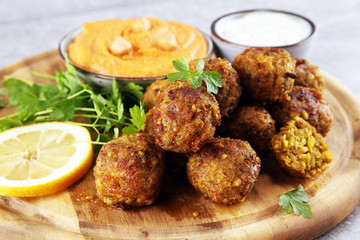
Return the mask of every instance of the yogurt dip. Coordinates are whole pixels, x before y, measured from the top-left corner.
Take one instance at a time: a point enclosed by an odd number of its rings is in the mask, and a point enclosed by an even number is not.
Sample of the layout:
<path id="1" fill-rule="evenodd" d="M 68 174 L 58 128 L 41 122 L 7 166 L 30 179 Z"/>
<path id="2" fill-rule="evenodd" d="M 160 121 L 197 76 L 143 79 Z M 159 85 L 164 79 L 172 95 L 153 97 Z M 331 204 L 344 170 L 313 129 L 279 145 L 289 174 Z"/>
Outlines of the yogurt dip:
<path id="1" fill-rule="evenodd" d="M 304 40 L 310 36 L 313 30 L 313 29 L 309 22 L 302 18 L 297 16 L 279 12 L 265 11 L 257 11 L 248 13 L 236 15 L 231 17 L 225 17 L 217 23 L 215 30 L 220 37 L 230 42 L 246 46 L 259 47 L 275 47 L 286 46 L 294 44 Z"/>

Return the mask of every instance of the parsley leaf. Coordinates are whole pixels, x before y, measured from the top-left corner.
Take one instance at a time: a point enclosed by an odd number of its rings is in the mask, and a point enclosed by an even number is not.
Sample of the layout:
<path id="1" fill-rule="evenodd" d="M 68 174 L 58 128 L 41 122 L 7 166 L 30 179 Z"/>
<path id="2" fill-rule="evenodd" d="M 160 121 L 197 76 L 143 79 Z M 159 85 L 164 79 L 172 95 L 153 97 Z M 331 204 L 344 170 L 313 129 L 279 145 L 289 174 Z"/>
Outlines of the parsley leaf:
<path id="1" fill-rule="evenodd" d="M 205 63 L 204 59 L 200 58 L 200 60 L 199 58 L 196 66 L 196 72 L 200 72 L 204 69 Z"/>
<path id="2" fill-rule="evenodd" d="M 202 84 L 202 79 L 206 83 L 207 91 L 208 93 L 212 93 L 217 94 L 218 92 L 218 88 L 223 86 L 220 73 L 212 71 L 203 71 L 205 64 L 204 59 L 199 58 L 196 67 L 195 72 L 191 73 L 190 72 L 189 62 L 183 56 L 181 59 L 177 59 L 171 62 L 175 69 L 180 72 L 169 73 L 167 76 L 168 81 L 172 81 L 179 80 L 185 81 L 190 80 L 190 87 L 194 89 L 199 88 Z"/>
<path id="3" fill-rule="evenodd" d="M 189 71 L 189 64 L 186 58 L 184 57 L 180 58 L 182 59 L 176 59 L 172 61 L 172 63 L 175 69 L 179 71 L 180 72 L 184 72 Z"/>
<path id="4" fill-rule="evenodd" d="M 280 197 L 278 201 L 280 206 L 282 206 L 283 211 L 287 212 L 289 214 L 293 211 L 297 216 L 302 215 L 307 218 L 311 218 L 312 216 L 312 212 L 310 206 L 306 203 L 310 201 L 310 200 L 306 193 L 304 192 L 303 191 L 303 186 L 300 184 L 298 187 L 286 193 L 278 195 L 280 196 Z"/>
<path id="5" fill-rule="evenodd" d="M 199 88 L 201 86 L 202 82 L 202 77 L 200 75 L 196 75 L 194 76 L 193 76 L 191 81 L 190 82 L 190 87 L 194 89 Z"/>
<path id="6" fill-rule="evenodd" d="M 58 120 L 62 120 L 66 121 L 72 118 L 75 113 L 75 107 L 73 103 L 67 101 L 63 101 L 58 104 L 55 105 L 51 113 L 49 113 L 49 118 L 51 119 Z"/>
<path id="7" fill-rule="evenodd" d="M 140 131 L 145 121 L 145 110 L 142 102 L 140 102 L 140 107 L 137 105 L 129 109 L 129 110 L 131 117 L 130 121 L 132 122 L 132 125 L 127 126 L 122 129 L 123 134 L 133 134 L 138 131 Z"/>
<path id="8" fill-rule="evenodd" d="M 171 82 L 175 81 L 176 80 L 181 79 L 183 77 L 183 73 L 181 72 L 175 72 L 173 73 L 169 73 L 167 76 L 167 80 Z"/>
<path id="9" fill-rule="evenodd" d="M 21 125 L 21 122 L 16 119 L 12 119 L 11 117 L 4 117 L 0 119 L 0 131 L 4 131 L 5 130 L 16 126 Z"/>
<path id="10" fill-rule="evenodd" d="M 22 80 L 10 77 L 5 77 L 6 81 L 2 85 L 8 89 L 9 102 L 11 106 L 14 106 L 18 104 L 20 100 L 26 92 L 30 91 L 31 87 L 29 84 Z"/>
<path id="11" fill-rule="evenodd" d="M 216 72 L 203 72 L 202 77 L 205 82 L 206 82 L 207 90 L 209 93 L 212 92 L 215 94 L 219 93 L 218 92 L 218 87 L 222 87 L 222 84 L 221 77 L 220 73 Z"/>

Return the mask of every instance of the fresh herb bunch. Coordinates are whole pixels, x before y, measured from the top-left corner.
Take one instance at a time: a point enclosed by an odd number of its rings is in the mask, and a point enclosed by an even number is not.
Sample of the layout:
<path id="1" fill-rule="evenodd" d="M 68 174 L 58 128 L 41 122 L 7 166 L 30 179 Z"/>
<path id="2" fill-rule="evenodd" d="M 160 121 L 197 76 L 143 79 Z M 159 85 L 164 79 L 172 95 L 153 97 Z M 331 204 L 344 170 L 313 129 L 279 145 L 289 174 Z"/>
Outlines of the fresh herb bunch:
<path id="1" fill-rule="evenodd" d="M 56 71 L 55 76 L 38 73 L 33 74 L 52 79 L 56 81 L 56 86 L 51 84 L 32 84 L 22 80 L 7 76 L 3 86 L 7 88 L 7 92 L 1 91 L 0 93 L 8 95 L 10 106 L 17 106 L 17 112 L 13 114 L 0 118 L 0 132 L 19 125 L 30 123 L 50 121 L 67 121 L 93 129 L 97 133 L 97 137 L 94 143 L 103 143 L 115 138 L 119 135 L 119 129 L 123 127 L 123 132 L 132 133 L 140 129 L 145 120 L 145 110 L 140 100 L 143 94 L 141 86 L 131 83 L 118 88 L 115 81 L 112 82 L 112 88 L 106 88 L 96 91 L 90 84 L 81 82 L 75 71 L 75 68 L 66 61 L 67 72 Z M 130 119 L 126 113 L 126 109 L 131 106 L 140 102 L 140 106 L 136 105 L 129 109 L 130 113 Z M 70 121 L 74 118 L 88 119 L 83 122 Z"/>
<path id="2" fill-rule="evenodd" d="M 298 187 L 286 193 L 280 195 L 279 201 L 279 205 L 283 207 L 282 209 L 289 214 L 293 211 L 297 216 L 302 215 L 307 218 L 311 218 L 312 214 L 311 207 L 307 204 L 310 200 L 306 193 L 304 192 L 303 191 L 303 186 L 300 184 Z"/>
<path id="3" fill-rule="evenodd" d="M 195 72 L 191 73 L 190 72 L 189 64 L 186 58 L 182 57 L 181 59 L 177 59 L 172 61 L 174 68 L 180 72 L 169 73 L 167 76 L 168 81 L 172 81 L 179 80 L 186 81 L 190 78 L 190 87 L 196 89 L 202 85 L 202 80 L 204 80 L 206 84 L 208 93 L 212 93 L 217 94 L 218 92 L 218 88 L 223 86 L 220 73 L 212 71 L 203 71 L 204 67 L 204 59 L 200 58 L 197 63 L 196 67 Z"/>

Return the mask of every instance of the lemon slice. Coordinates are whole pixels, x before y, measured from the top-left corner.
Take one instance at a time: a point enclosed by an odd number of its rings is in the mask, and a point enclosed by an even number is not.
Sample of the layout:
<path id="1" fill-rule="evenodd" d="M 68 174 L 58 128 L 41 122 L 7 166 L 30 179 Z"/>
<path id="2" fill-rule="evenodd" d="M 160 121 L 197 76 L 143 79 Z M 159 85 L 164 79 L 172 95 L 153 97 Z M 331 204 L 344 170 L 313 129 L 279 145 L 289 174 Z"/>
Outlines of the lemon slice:
<path id="1" fill-rule="evenodd" d="M 39 196 L 57 192 L 66 188 L 81 178 L 89 169 L 92 163 L 93 153 L 90 134 L 86 128 L 68 123 L 56 122 L 49 122 L 18 127 L 0 133 L 0 195 L 23 197 Z"/>

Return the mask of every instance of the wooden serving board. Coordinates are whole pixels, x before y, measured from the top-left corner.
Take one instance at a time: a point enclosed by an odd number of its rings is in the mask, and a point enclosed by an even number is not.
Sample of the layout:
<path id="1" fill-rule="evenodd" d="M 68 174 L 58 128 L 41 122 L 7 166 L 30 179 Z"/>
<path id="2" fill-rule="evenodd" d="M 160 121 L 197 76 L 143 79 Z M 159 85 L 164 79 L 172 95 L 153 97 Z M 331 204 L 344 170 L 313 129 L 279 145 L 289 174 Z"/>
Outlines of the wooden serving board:
<path id="1" fill-rule="evenodd" d="M 165 179 L 162 191 L 156 203 L 151 206 L 125 211 L 121 211 L 93 201 L 77 201 L 83 196 L 92 195 L 96 192 L 92 170 L 82 179 L 64 191 L 53 195 L 33 198 L 19 198 L 0 196 L 0 225 L 1 239 L 147 239 L 298 239 L 313 238 L 326 231 L 338 223 L 358 205 L 360 197 L 360 104 L 355 95 L 348 90 L 337 80 L 324 72 L 327 83 L 325 97 L 333 109 L 334 121 L 331 131 L 325 139 L 335 159 L 326 172 L 312 180 L 303 180 L 288 176 L 278 168 L 272 159 L 262 159 L 262 170 L 257 183 L 245 203 L 228 206 L 218 205 L 204 199 L 189 184 L 184 174 L 168 174 Z M 55 70 L 64 70 L 64 63 L 56 51 L 51 51 L 25 60 L 0 70 L 0 80 L 5 74 L 40 83 L 50 82 L 46 79 L 33 76 L 31 71 L 53 74 Z M 278 195 L 296 187 L 301 183 L 311 198 L 310 203 L 314 216 L 310 219 L 284 213 L 278 205 Z M 0 114 L 6 115 L 15 109 L 1 109 Z M 194 216 L 193 212 L 198 212 L 199 216 Z"/>

